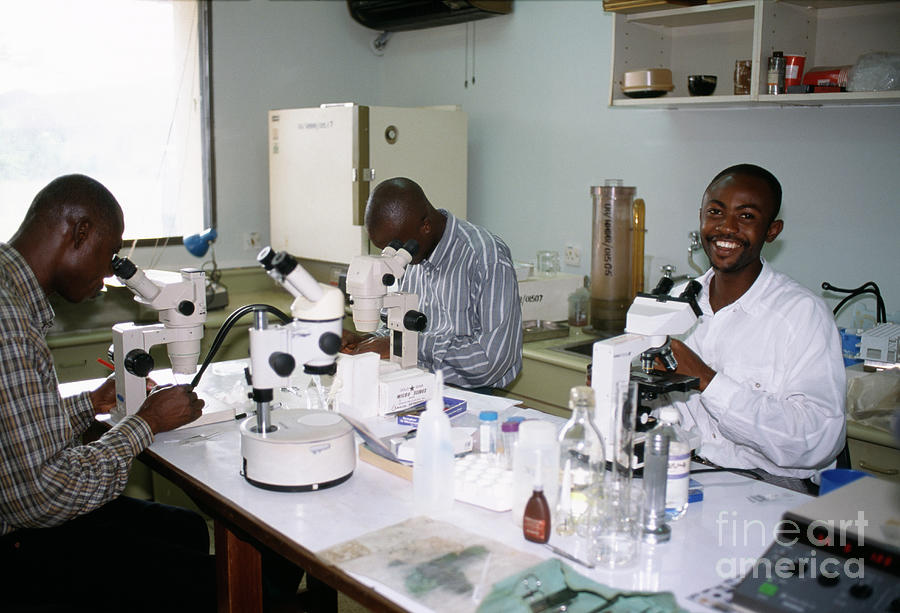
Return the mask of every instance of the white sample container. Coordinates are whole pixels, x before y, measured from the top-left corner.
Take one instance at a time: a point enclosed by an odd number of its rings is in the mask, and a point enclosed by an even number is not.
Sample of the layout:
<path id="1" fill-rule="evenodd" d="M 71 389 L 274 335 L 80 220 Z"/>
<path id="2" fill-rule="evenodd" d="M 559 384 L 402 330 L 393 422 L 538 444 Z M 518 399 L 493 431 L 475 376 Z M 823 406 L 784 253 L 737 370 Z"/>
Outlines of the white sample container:
<path id="1" fill-rule="evenodd" d="M 559 464 L 559 444 L 557 440 L 557 427 L 548 421 L 528 419 L 519 424 L 519 433 L 513 456 L 513 493 L 512 520 L 521 527 L 525 506 L 532 493 L 538 461 L 538 451 L 540 451 L 541 482 L 550 508 L 555 510 L 558 496 Z"/>

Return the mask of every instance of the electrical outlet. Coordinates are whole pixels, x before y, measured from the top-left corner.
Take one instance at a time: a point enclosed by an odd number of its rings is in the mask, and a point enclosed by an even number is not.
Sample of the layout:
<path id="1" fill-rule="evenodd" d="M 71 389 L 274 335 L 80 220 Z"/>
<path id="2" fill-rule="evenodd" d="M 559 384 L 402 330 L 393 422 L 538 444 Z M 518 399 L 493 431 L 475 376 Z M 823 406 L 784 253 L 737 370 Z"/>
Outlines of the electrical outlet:
<path id="1" fill-rule="evenodd" d="M 565 247 L 564 261 L 566 265 L 569 266 L 576 267 L 581 265 L 581 248 L 575 245 L 570 244 Z"/>
<path id="2" fill-rule="evenodd" d="M 260 249 L 260 239 L 259 232 L 253 231 L 244 233 L 243 238 L 244 251 L 252 251 Z"/>

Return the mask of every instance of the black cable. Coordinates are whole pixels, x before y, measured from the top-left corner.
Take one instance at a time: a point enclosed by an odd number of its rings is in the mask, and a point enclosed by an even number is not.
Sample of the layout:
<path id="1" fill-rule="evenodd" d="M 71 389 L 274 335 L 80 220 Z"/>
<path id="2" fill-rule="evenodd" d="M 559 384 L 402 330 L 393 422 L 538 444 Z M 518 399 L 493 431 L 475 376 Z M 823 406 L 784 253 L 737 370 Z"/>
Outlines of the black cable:
<path id="1" fill-rule="evenodd" d="M 871 293 L 875 295 L 876 299 L 876 323 L 883 323 L 887 321 L 885 304 L 878 285 L 872 281 L 867 282 L 858 287 L 853 289 L 837 287 L 826 281 L 820 285 L 824 290 L 850 294 L 839 303 L 833 310 L 834 315 L 851 299 L 864 293 Z"/>
<path id="2" fill-rule="evenodd" d="M 747 469 L 719 467 L 717 468 L 710 468 L 691 470 L 690 475 L 703 473 L 724 472 L 730 472 L 747 476 L 757 480 L 763 480 L 760 476 L 751 470 Z"/>
<path id="3" fill-rule="evenodd" d="M 264 304 L 248 304 L 237 309 L 228 316 L 219 330 L 210 347 L 209 351 L 200 368 L 190 384 L 190 390 L 193 391 L 196 387 L 209 364 L 224 341 L 226 336 L 237 321 L 246 314 L 258 310 L 264 310 L 275 315 L 284 323 L 290 323 L 292 318 L 273 306 Z"/>

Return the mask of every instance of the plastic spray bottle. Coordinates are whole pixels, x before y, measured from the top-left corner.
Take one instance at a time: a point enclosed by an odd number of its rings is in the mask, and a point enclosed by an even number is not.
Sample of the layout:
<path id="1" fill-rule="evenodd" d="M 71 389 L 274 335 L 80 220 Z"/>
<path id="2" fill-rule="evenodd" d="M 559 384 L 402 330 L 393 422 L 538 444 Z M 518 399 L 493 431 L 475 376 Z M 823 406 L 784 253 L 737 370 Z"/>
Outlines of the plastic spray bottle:
<path id="1" fill-rule="evenodd" d="M 449 417 L 444 412 L 442 371 L 437 371 L 433 395 L 426 403 L 426 410 L 421 414 L 417 429 L 413 470 L 414 502 L 417 513 L 433 515 L 446 510 L 450 507 L 454 499 L 453 485 L 454 481 L 454 456 Z"/>

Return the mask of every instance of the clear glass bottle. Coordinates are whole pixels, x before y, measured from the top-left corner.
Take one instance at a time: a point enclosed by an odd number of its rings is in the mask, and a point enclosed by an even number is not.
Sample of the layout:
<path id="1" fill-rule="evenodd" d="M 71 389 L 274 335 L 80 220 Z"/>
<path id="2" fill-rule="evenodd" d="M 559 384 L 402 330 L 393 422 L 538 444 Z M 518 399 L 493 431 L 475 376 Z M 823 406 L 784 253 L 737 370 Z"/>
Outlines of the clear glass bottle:
<path id="1" fill-rule="evenodd" d="M 672 434 L 669 444 L 669 456 L 667 474 L 666 499 L 666 516 L 668 521 L 675 521 L 684 516 L 688 507 L 691 451 L 687 433 L 681 426 L 680 412 L 673 406 L 663 406 L 659 412 L 659 420 L 671 428 Z"/>
<path id="2" fill-rule="evenodd" d="M 570 390 L 569 406 L 573 414 L 559 433 L 560 456 L 559 465 L 561 484 L 557 503 L 555 524 L 557 533 L 563 535 L 576 533 L 580 536 L 589 536 L 590 505 L 602 495 L 603 482 L 605 473 L 605 461 L 603 439 L 593 419 L 595 405 L 593 388 L 577 385 Z"/>

